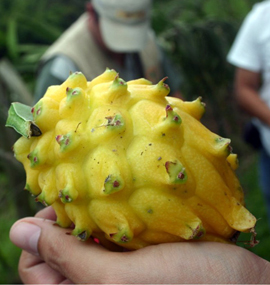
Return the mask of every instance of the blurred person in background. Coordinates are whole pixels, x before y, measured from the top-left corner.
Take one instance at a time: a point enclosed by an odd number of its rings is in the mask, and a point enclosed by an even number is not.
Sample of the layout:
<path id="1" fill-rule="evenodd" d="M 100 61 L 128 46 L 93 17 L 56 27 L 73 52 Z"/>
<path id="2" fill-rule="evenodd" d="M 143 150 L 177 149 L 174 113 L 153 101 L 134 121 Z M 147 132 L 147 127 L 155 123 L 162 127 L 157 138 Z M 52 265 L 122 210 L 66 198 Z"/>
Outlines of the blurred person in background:
<path id="1" fill-rule="evenodd" d="M 252 122 L 253 126 L 259 130 L 259 138 L 261 142 L 260 171 L 260 180 L 262 189 L 266 203 L 268 216 L 269 228 L 270 226 L 270 29 L 268 28 L 270 24 L 270 0 L 260 2 L 256 4 L 246 17 L 240 29 L 228 55 L 228 61 L 236 67 L 235 84 L 236 99 L 239 105 L 253 117 Z"/>
<path id="2" fill-rule="evenodd" d="M 42 58 L 39 67 L 35 95 L 35 102 L 43 96 L 50 85 L 58 85 L 65 81 L 71 72 L 80 71 L 84 74 L 89 81 L 96 77 L 104 72 L 106 68 L 115 69 L 125 81 L 131 80 L 144 77 L 149 80 L 154 84 L 160 81 L 163 77 L 168 76 L 166 83 L 170 86 L 171 91 L 170 95 L 177 97 L 181 96 L 179 91 L 181 82 L 179 74 L 174 66 L 173 66 L 157 43 L 154 32 L 151 27 L 151 16 L 152 0 L 123 0 L 119 1 L 113 0 L 94 0 L 87 2 L 87 11 L 73 24 L 62 35 L 46 52 Z"/>

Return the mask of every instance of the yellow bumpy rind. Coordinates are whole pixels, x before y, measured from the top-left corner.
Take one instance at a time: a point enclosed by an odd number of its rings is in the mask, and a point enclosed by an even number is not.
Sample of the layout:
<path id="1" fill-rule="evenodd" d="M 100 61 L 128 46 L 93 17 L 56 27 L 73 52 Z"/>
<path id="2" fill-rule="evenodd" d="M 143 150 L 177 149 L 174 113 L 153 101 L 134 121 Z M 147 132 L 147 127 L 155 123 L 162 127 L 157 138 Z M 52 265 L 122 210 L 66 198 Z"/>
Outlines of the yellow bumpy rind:
<path id="1" fill-rule="evenodd" d="M 14 145 L 15 156 L 24 165 L 26 173 L 26 187 L 43 205 L 52 205 L 57 215 L 57 223 L 64 227 L 76 226 L 71 233 L 83 241 L 93 236 L 106 246 L 116 244 L 131 249 L 137 249 L 152 244 L 190 240 L 211 240 L 230 242 L 237 231 L 248 232 L 254 229 L 257 219 L 245 208 L 243 191 L 234 172 L 238 165 L 237 155 L 232 152 L 230 140 L 214 134 L 201 124 L 200 120 L 205 111 L 205 106 L 200 98 L 191 102 L 186 102 L 176 98 L 168 97 L 170 89 L 163 78 L 156 85 L 143 78 L 126 82 L 113 70 L 107 70 L 89 83 L 81 72 L 72 73 L 62 85 L 50 87 L 44 96 L 32 109 L 35 122 L 42 130 L 41 137 L 21 138 Z"/>

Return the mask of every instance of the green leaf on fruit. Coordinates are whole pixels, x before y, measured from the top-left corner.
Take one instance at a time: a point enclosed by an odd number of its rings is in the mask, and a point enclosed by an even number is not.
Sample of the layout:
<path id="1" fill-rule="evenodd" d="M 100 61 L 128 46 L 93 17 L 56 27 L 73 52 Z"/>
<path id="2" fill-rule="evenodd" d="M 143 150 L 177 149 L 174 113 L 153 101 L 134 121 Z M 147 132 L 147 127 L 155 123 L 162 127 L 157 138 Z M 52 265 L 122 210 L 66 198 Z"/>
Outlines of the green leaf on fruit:
<path id="1" fill-rule="evenodd" d="M 42 133 L 38 126 L 34 123 L 33 115 L 31 111 L 32 109 L 31 107 L 23 104 L 21 103 L 16 102 L 12 103 L 8 112 L 8 116 L 5 127 L 10 127 L 23 136 L 27 138 L 29 138 L 33 136 L 40 136 Z"/>

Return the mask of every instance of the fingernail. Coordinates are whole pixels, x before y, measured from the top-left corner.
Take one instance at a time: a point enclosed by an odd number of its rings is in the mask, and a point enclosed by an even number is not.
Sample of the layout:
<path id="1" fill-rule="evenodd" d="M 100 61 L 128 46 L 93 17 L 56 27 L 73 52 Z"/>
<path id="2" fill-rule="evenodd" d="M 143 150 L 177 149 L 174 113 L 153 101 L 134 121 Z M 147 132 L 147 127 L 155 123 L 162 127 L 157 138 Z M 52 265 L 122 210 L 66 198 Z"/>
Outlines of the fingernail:
<path id="1" fill-rule="evenodd" d="M 33 224 L 24 222 L 18 222 L 13 225 L 10 231 L 10 238 L 13 243 L 17 246 L 27 251 L 32 254 L 37 255 L 39 255 L 38 250 L 38 241 L 40 236 L 41 230 L 41 228 Z"/>

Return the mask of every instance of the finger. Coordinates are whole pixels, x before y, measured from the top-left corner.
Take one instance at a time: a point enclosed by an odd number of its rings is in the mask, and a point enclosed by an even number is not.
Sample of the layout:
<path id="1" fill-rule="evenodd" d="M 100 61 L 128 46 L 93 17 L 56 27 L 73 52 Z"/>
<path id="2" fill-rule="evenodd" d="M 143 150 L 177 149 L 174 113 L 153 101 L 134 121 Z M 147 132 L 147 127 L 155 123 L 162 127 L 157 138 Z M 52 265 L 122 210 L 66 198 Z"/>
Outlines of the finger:
<path id="1" fill-rule="evenodd" d="M 58 272 L 53 269 L 44 262 L 40 257 L 36 256 L 33 255 L 25 251 L 23 251 L 20 258 L 19 265 L 19 273 L 21 280 L 24 284 L 59 284 L 63 283 L 67 284 L 71 284 L 72 283 L 68 280 Z"/>
<path id="2" fill-rule="evenodd" d="M 109 257 L 111 253 L 99 245 L 90 240 L 86 242 L 79 241 L 74 236 L 66 234 L 70 230 L 55 226 L 53 221 L 41 218 L 25 218 L 15 223 L 11 229 L 10 234 L 10 238 L 14 244 L 34 255 L 38 256 L 47 263 L 48 266 L 75 283 L 100 283 L 100 281 L 104 275 L 104 268 L 109 268 Z"/>

